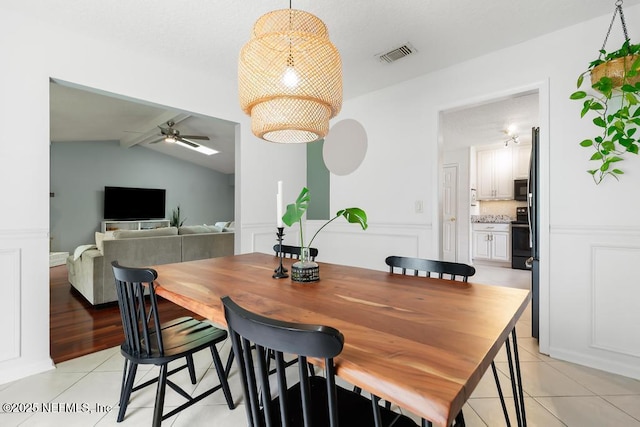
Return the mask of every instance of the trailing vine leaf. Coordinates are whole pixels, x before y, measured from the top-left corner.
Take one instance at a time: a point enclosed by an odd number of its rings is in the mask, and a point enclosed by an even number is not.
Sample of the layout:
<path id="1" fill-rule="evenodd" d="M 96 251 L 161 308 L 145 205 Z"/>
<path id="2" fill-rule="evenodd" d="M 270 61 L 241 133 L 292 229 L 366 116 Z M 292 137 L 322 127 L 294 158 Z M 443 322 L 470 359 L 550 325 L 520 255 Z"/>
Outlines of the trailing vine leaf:
<path id="1" fill-rule="evenodd" d="M 586 75 L 591 73 L 594 68 L 608 61 L 640 54 L 640 44 L 632 44 L 627 39 L 618 50 L 611 52 L 600 50 L 600 56 L 589 64 L 588 68 L 577 77 L 577 90 L 570 94 L 569 99 L 581 101 L 582 107 L 580 113 L 581 118 L 590 115 L 592 122 L 598 130 L 598 134 L 593 138 L 584 139 L 579 145 L 594 151 L 589 161 L 598 162 L 598 167 L 587 170 L 596 184 L 600 184 L 606 176 L 612 176 L 618 181 L 618 176 L 625 173 L 620 169 L 611 166 L 621 162 L 625 153 L 638 154 L 640 146 L 640 140 L 637 135 L 637 129 L 640 125 L 640 81 L 636 82 L 630 79 L 640 75 L 640 56 L 624 62 L 625 69 L 622 78 L 622 83 L 619 87 L 615 87 L 614 82 L 610 77 L 604 76 L 591 84 L 591 90 L 581 90 Z"/>

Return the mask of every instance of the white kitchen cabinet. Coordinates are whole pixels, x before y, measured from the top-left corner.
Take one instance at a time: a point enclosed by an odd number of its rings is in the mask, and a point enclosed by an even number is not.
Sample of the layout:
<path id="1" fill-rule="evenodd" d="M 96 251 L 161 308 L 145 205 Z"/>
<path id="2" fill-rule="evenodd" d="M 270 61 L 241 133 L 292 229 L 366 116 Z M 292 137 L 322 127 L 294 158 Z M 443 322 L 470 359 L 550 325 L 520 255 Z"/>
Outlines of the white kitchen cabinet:
<path id="1" fill-rule="evenodd" d="M 508 200 L 513 199 L 513 151 L 511 146 L 494 149 L 477 150 L 477 200 Z"/>
<path id="2" fill-rule="evenodd" d="M 529 171 L 529 164 L 531 152 L 531 144 L 518 144 L 513 147 L 513 179 L 528 179 Z"/>
<path id="3" fill-rule="evenodd" d="M 501 223 L 474 223 L 472 227 L 472 235 L 473 237 L 472 248 L 473 260 L 480 260 L 510 262 L 510 225 Z"/>

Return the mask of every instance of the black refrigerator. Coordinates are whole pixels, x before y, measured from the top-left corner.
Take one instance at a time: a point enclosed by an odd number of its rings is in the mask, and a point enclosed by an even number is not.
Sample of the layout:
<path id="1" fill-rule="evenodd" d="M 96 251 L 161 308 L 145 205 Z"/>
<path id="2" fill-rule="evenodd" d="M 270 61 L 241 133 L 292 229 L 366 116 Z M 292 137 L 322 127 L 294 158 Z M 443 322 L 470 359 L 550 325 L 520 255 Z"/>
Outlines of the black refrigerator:
<path id="1" fill-rule="evenodd" d="M 531 257 L 527 260 L 526 265 L 532 269 L 532 275 L 531 293 L 532 297 L 531 306 L 532 317 L 531 321 L 532 327 L 532 336 L 539 339 L 539 229 L 539 130 L 539 126 L 532 128 L 532 142 L 529 172 L 528 187 L 528 219 L 530 231 L 530 237 Z"/>

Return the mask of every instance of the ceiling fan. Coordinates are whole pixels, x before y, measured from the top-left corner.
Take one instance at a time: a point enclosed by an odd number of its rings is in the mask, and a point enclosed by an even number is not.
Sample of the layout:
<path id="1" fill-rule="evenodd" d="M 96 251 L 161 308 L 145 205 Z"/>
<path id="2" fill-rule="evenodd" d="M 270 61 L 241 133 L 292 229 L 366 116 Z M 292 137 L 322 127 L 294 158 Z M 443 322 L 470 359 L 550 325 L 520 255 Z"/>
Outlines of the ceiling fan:
<path id="1" fill-rule="evenodd" d="M 161 133 L 159 138 L 148 143 L 153 144 L 163 141 L 169 143 L 176 143 L 185 147 L 199 152 L 204 154 L 211 155 L 216 153 L 219 151 L 198 144 L 191 140 L 210 140 L 209 136 L 195 135 L 181 135 L 179 130 L 174 128 L 175 122 L 171 121 L 166 122 L 167 127 L 158 126 Z"/>
<path id="2" fill-rule="evenodd" d="M 199 145 L 187 140 L 207 140 L 211 139 L 207 136 L 193 135 L 181 135 L 179 130 L 174 128 L 175 122 L 171 121 L 166 122 L 167 127 L 158 126 L 161 132 L 161 138 L 148 142 L 151 143 L 157 143 L 161 141 L 172 143 L 178 141 L 189 144 Z"/>

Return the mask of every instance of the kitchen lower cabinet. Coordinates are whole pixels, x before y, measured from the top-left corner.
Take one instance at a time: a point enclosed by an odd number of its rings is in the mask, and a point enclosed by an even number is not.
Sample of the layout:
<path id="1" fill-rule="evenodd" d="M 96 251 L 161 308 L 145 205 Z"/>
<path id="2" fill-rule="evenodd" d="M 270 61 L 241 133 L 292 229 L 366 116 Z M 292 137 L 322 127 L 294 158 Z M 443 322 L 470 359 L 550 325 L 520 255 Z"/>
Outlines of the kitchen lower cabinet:
<path id="1" fill-rule="evenodd" d="M 474 260 L 498 261 L 503 262 L 510 262 L 510 228 L 509 224 L 495 223 L 474 223 L 472 227 L 472 234 L 473 238 L 472 245 L 472 254 Z"/>

